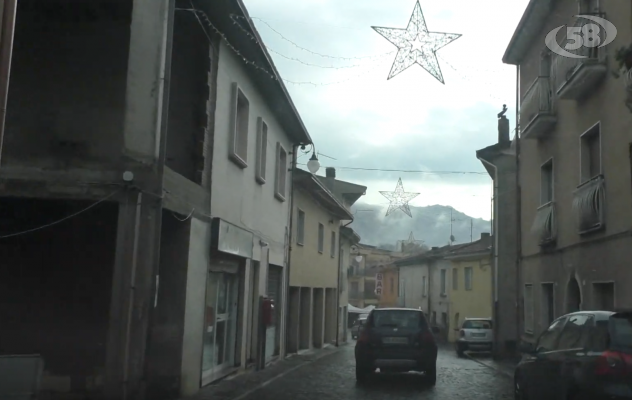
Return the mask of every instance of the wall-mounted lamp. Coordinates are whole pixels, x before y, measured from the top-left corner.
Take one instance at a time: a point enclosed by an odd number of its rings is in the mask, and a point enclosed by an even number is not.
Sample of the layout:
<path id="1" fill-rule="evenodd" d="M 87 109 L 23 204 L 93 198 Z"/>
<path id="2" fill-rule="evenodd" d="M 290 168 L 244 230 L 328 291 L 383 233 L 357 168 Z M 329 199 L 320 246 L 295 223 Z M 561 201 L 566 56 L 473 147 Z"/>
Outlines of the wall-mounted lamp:
<path id="1" fill-rule="evenodd" d="M 264 247 L 268 247 L 269 244 L 266 242 L 262 240 L 259 241 L 260 246 Z"/>
<path id="2" fill-rule="evenodd" d="M 320 163 L 316 155 L 315 148 L 315 147 L 312 143 L 313 153 L 310 159 L 307 163 L 307 167 L 311 174 L 316 174 L 320 168 Z"/>

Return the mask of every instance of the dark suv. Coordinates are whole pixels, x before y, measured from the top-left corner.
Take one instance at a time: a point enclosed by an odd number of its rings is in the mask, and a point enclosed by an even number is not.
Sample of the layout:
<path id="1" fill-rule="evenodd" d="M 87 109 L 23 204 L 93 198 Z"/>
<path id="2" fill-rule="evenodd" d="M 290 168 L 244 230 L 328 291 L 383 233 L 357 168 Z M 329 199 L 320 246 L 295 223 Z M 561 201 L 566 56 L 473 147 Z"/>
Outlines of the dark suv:
<path id="1" fill-rule="evenodd" d="M 527 344 L 522 345 L 523 359 L 517 367 L 515 373 L 515 398 L 519 400 L 528 399 L 617 400 L 632 399 L 632 312 L 582 311 L 563 316 L 555 320 L 546 331 L 541 334 L 534 346 Z"/>
<path id="2" fill-rule="evenodd" d="M 422 311 L 417 309 L 399 308 L 382 308 L 371 311 L 365 324 L 362 328 L 355 347 L 356 377 L 357 382 L 364 382 L 378 367 L 382 373 L 418 371 L 425 373 L 424 377 L 433 386 L 436 382 L 436 371 L 437 349 L 433 333 Z"/>

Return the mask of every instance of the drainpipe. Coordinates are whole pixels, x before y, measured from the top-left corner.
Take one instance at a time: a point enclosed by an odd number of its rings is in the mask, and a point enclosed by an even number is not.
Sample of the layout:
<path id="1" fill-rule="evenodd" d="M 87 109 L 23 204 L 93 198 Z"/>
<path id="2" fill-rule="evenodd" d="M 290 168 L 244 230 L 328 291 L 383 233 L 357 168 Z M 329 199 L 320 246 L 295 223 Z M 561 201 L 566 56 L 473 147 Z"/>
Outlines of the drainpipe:
<path id="1" fill-rule="evenodd" d="M 298 147 L 302 144 L 294 144 L 292 151 L 292 162 L 290 170 L 291 174 L 290 187 L 290 192 L 289 225 L 288 241 L 287 260 L 285 269 L 286 277 L 286 289 L 285 303 L 283 306 L 285 310 L 285 319 L 286 323 L 285 330 L 285 347 L 283 356 L 286 357 L 289 348 L 290 328 L 289 317 L 290 319 L 290 276 L 291 258 L 293 234 L 293 220 L 294 212 L 293 214 L 294 194 L 294 175 L 297 168 L 297 157 Z"/>
<path id="2" fill-rule="evenodd" d="M 17 9 L 17 0 L 0 0 L 1 23 L 1 27 L 0 31 L 2 35 L 0 45 L 0 163 L 2 155 L 3 140 L 5 129 L 6 114 L 8 99 L 10 76 L 15 30 L 15 26 Z"/>
<path id="3" fill-rule="evenodd" d="M 522 292 L 520 285 L 521 281 L 521 257 L 522 253 L 521 210 L 521 196 L 520 173 L 520 141 L 521 143 L 520 134 L 521 130 L 520 113 L 520 65 L 516 65 L 516 70 L 516 143 L 516 184 L 517 206 L 517 219 L 516 223 L 517 235 L 516 279 L 516 337 L 516 344 L 519 344 L 521 336 L 521 316 L 520 308 Z"/>
<path id="4" fill-rule="evenodd" d="M 342 243 L 341 230 L 339 226 L 338 235 L 339 244 L 338 259 L 338 290 L 336 302 L 336 333 L 335 346 L 337 347 L 339 346 L 340 326 L 340 301 L 342 282 L 341 276 L 342 268 L 342 263 L 343 261 L 340 256 L 342 249 Z"/>

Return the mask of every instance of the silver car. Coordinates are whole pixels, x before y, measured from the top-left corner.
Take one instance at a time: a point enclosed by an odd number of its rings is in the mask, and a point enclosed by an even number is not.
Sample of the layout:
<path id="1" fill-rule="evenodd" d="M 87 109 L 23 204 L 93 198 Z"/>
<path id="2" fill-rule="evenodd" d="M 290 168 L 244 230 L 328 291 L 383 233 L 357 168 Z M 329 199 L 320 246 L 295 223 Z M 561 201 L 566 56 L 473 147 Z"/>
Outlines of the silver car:
<path id="1" fill-rule="evenodd" d="M 474 351 L 492 351 L 493 335 L 493 323 L 491 318 L 465 318 L 464 322 L 459 330 L 458 337 L 456 343 L 456 352 L 459 357 L 463 356 L 464 352 L 469 350 Z"/>

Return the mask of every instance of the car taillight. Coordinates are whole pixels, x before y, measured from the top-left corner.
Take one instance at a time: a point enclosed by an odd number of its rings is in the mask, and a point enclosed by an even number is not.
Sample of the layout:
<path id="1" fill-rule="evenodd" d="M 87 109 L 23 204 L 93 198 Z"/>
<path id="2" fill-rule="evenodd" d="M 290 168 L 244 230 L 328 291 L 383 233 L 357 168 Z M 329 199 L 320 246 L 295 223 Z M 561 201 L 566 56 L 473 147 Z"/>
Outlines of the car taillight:
<path id="1" fill-rule="evenodd" d="M 364 343 L 368 343 L 369 341 L 369 335 L 367 331 L 366 330 L 362 330 L 358 338 L 357 342 Z"/>
<path id="2" fill-rule="evenodd" d="M 460 330 L 459 334 L 461 338 L 465 337 L 465 332 L 464 330 Z"/>
<path id="3" fill-rule="evenodd" d="M 614 351 L 606 351 L 598 357 L 596 364 L 595 371 L 595 375 L 613 375 L 617 376 L 632 375 L 632 355 Z"/>
<path id="4" fill-rule="evenodd" d="M 429 331 L 425 331 L 421 333 L 420 338 L 420 343 L 433 344 L 435 343 L 435 339 L 433 334 Z"/>

